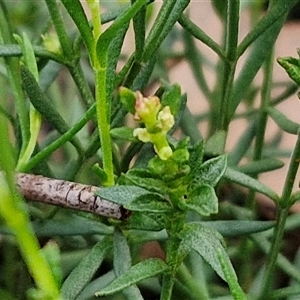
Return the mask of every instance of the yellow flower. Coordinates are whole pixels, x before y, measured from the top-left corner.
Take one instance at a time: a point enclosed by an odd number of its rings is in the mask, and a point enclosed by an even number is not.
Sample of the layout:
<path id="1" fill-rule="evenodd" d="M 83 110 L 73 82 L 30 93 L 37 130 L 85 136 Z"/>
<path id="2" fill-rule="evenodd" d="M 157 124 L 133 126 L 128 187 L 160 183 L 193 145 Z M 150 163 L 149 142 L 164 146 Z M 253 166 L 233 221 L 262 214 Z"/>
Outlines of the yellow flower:
<path id="1" fill-rule="evenodd" d="M 171 129 L 175 122 L 174 117 L 172 114 L 169 106 L 165 106 L 158 114 L 158 121 L 157 125 L 161 130 L 161 131 L 166 133 L 167 132 Z"/>
<path id="2" fill-rule="evenodd" d="M 161 160 L 166 160 L 172 156 L 173 152 L 170 146 L 165 146 L 158 150 L 156 147 L 156 145 L 154 145 L 154 149 L 157 154 Z"/>
<path id="3" fill-rule="evenodd" d="M 134 116 L 135 120 L 142 121 L 146 126 L 148 128 L 154 127 L 157 121 L 156 118 L 159 111 L 161 107 L 161 104 L 159 98 L 155 96 L 145 97 L 138 91 L 137 90 L 136 94 L 135 115 Z"/>
<path id="4" fill-rule="evenodd" d="M 58 37 L 55 33 L 47 33 L 43 35 L 42 36 L 44 46 L 48 51 L 56 54 L 60 54 L 61 52 L 61 46 Z"/>
<path id="5" fill-rule="evenodd" d="M 145 143 L 151 141 L 151 134 L 148 132 L 146 128 L 135 128 L 133 132 L 133 136 L 138 138 L 140 140 Z"/>

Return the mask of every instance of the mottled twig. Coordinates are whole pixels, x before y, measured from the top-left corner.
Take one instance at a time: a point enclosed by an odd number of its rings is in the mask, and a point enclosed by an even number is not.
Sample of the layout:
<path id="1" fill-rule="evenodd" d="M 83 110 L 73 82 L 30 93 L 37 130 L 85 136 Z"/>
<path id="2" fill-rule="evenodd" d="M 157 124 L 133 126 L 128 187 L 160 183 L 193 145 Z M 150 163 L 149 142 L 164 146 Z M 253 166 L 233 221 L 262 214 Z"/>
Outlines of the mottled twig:
<path id="1" fill-rule="evenodd" d="M 19 191 L 26 199 L 41 202 L 87 212 L 93 213 L 101 216 L 114 218 L 117 219 L 122 219 L 126 218 L 127 211 L 118 205 L 103 199 L 94 194 L 99 188 L 95 186 L 88 185 L 67 181 L 49 178 L 38 175 L 34 175 L 22 173 L 18 173 L 16 177 L 16 181 Z"/>

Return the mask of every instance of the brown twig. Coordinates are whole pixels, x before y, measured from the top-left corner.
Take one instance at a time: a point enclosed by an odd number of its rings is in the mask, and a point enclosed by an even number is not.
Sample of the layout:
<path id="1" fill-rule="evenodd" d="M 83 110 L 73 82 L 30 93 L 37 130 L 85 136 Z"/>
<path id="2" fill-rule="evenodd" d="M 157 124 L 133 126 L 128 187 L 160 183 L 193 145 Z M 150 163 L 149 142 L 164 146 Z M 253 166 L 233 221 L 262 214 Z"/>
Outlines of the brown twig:
<path id="1" fill-rule="evenodd" d="M 73 209 L 93 213 L 101 216 L 119 219 L 125 219 L 127 212 L 122 207 L 99 197 L 95 193 L 99 188 L 95 186 L 88 185 L 67 181 L 49 178 L 38 175 L 27 174 L 23 173 L 18 173 L 16 177 L 16 181 L 19 191 L 26 199 Z"/>

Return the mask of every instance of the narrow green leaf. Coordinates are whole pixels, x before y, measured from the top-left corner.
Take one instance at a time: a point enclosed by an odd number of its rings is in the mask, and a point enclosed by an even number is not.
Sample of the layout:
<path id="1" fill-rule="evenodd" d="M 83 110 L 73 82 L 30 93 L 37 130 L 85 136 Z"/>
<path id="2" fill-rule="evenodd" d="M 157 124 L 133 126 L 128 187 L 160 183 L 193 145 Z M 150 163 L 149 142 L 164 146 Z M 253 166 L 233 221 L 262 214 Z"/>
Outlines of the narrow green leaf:
<path id="1" fill-rule="evenodd" d="M 71 217 L 66 216 L 62 219 L 49 219 L 45 222 L 39 221 L 34 221 L 32 224 L 35 232 L 37 236 L 41 237 L 62 236 L 85 235 L 99 234 L 104 235 L 112 234 L 113 228 L 106 225 L 98 221 L 85 218 L 74 215 L 71 215 Z"/>
<path id="2" fill-rule="evenodd" d="M 110 133 L 113 138 L 122 140 L 131 141 L 135 142 L 139 140 L 137 138 L 133 136 L 133 128 L 125 127 L 120 127 L 118 128 L 114 128 L 110 130 Z"/>
<path id="3" fill-rule="evenodd" d="M 262 159 L 257 161 L 249 162 L 251 163 L 245 165 L 239 166 L 235 169 L 243 173 L 250 174 L 259 174 L 265 172 L 272 171 L 276 169 L 282 168 L 285 164 L 280 160 L 272 158 L 265 158 L 267 159 Z"/>
<path id="4" fill-rule="evenodd" d="M 114 268 L 115 274 L 118 278 L 120 276 L 130 269 L 131 265 L 131 259 L 129 246 L 126 239 L 124 235 L 120 230 L 120 229 L 116 228 L 114 234 Z"/>
<path id="5" fill-rule="evenodd" d="M 296 203 L 295 202 L 300 200 L 300 191 L 296 191 L 298 192 L 293 193 L 290 199 L 291 204 L 292 203 Z"/>
<path id="6" fill-rule="evenodd" d="M 175 116 L 178 113 L 181 101 L 181 89 L 179 85 L 178 84 L 174 84 L 166 89 L 166 90 L 163 94 L 162 98 L 161 99 L 161 103 L 163 107 L 165 106 L 169 106 L 172 114 Z"/>
<path id="7" fill-rule="evenodd" d="M 50 124 L 54 126 L 57 131 L 62 134 L 66 133 L 69 129 L 69 127 L 53 105 L 53 103 L 48 100 L 40 88 L 34 77 L 30 71 L 24 66 L 21 67 L 21 72 L 23 83 L 24 88 L 31 102 L 35 108 Z M 70 141 L 78 150 L 82 149 L 81 143 L 74 136 Z"/>
<path id="8" fill-rule="evenodd" d="M 229 286 L 231 294 L 235 300 L 247 300 L 246 296 L 243 291 L 238 282 L 236 274 L 231 263 L 227 263 L 230 262 L 230 261 L 226 253 L 219 248 L 217 250 L 217 256 L 221 265 L 224 274 L 227 282 Z"/>
<path id="9" fill-rule="evenodd" d="M 213 228 L 219 232 L 222 236 L 227 237 L 234 237 L 238 236 L 247 235 L 254 233 L 260 232 L 273 228 L 275 224 L 273 221 L 246 221 L 235 220 L 231 221 L 209 221 L 201 222 L 201 225 L 206 226 Z"/>
<path id="10" fill-rule="evenodd" d="M 55 241 L 54 240 L 50 240 L 41 250 L 42 255 L 45 257 L 50 267 L 55 280 L 56 280 L 57 286 L 61 286 L 63 276 L 61 266 L 61 260 L 59 247 Z"/>
<path id="11" fill-rule="evenodd" d="M 5 45 L 0 45 L 0 57 L 20 56 L 22 55 L 22 51 L 20 46 L 19 45 L 11 44 L 7 44 Z"/>
<path id="12" fill-rule="evenodd" d="M 181 258 L 183 258 L 193 249 L 201 255 L 205 261 L 209 263 L 211 266 L 222 279 L 226 281 L 225 276 L 218 258 L 218 251 L 222 252 L 226 258 L 228 264 L 232 264 L 231 263 L 222 244 L 223 242 L 222 236 L 215 230 L 212 228 L 204 226 L 198 223 L 189 223 L 184 226 L 183 230 L 179 234 L 179 236 L 182 240 L 178 249 L 178 253 Z"/>
<path id="13" fill-rule="evenodd" d="M 106 59 L 107 51 L 110 44 L 113 39 L 117 34 L 118 31 L 125 26 L 142 7 L 146 4 L 147 0 L 137 0 L 137 1 L 120 15 L 118 17 L 114 22 L 106 31 L 102 33 L 97 42 L 96 49 L 97 54 L 100 64 L 107 60 Z"/>
<path id="14" fill-rule="evenodd" d="M 227 10 L 227 5 L 228 5 L 226 1 L 212 0 L 212 6 L 216 12 L 221 18 L 223 20 L 227 19 L 226 18 Z"/>
<path id="15" fill-rule="evenodd" d="M 120 60 L 120 57 L 122 48 L 129 25 L 129 23 L 123 25 L 123 27 L 119 29 L 116 35 L 110 43 L 108 50 L 107 71 L 106 87 L 107 97 L 109 99 L 111 99 L 113 93 L 116 88 L 116 82 L 117 66 Z"/>
<path id="16" fill-rule="evenodd" d="M 229 153 L 228 158 L 228 166 L 234 166 L 238 164 L 244 156 L 249 149 L 251 144 L 253 140 L 256 135 L 256 125 L 257 123 L 254 119 L 248 126 L 244 131 L 242 135 L 239 139 L 234 146 L 233 150 Z"/>
<path id="17" fill-rule="evenodd" d="M 109 285 L 102 290 L 96 293 L 96 296 L 104 296 L 112 294 L 120 291 L 144 279 L 150 278 L 165 272 L 169 269 L 168 265 L 160 259 L 153 258 L 141 262 L 133 266 L 124 274 L 119 277 Z"/>
<path id="18" fill-rule="evenodd" d="M 211 157 L 219 156 L 220 155 L 224 153 L 224 151 L 227 135 L 226 131 L 222 130 L 218 130 L 206 141 L 205 148 L 205 154 Z"/>
<path id="19" fill-rule="evenodd" d="M 135 186 L 114 186 L 110 187 L 107 187 L 97 190 L 96 194 L 102 198 L 121 205 L 126 205 L 135 200 L 141 197 L 146 197 L 152 196 L 157 199 L 164 200 L 164 198 L 160 195 L 156 193 L 152 193 L 148 191 L 145 189 Z"/>
<path id="20" fill-rule="evenodd" d="M 56 31 L 61 47 L 64 56 L 69 62 L 74 60 L 74 51 L 71 39 L 70 39 L 66 30 L 66 27 L 63 21 L 63 19 L 60 11 L 59 6 L 56 0 L 45 0 L 45 2 L 48 8 L 51 18 L 52 21 Z"/>
<path id="21" fill-rule="evenodd" d="M 71 273 L 64 282 L 61 289 L 61 293 L 64 300 L 71 300 L 75 299 L 78 295 L 89 282 L 101 264 L 103 260 L 112 247 L 112 241 L 110 237 L 105 237 L 93 247 L 91 251 L 82 260 Z"/>
<path id="22" fill-rule="evenodd" d="M 224 178 L 228 180 L 248 188 L 263 194 L 269 197 L 276 202 L 279 200 L 279 196 L 271 189 L 262 183 L 255 179 L 251 177 L 240 172 L 234 170 L 230 168 L 227 168 L 224 175 Z"/>
<path id="23" fill-rule="evenodd" d="M 225 59 L 226 55 L 221 47 L 206 33 L 194 23 L 190 20 L 191 19 L 183 14 L 182 15 L 179 20 L 180 25 L 186 30 L 189 34 L 202 42 L 210 48 L 217 54 L 218 54 L 220 58 Z M 226 5 L 228 4 L 224 2 Z M 218 1 L 218 2 L 222 3 L 219 1 Z M 198 52 L 197 55 L 199 55 Z"/>
<path id="24" fill-rule="evenodd" d="M 209 216 L 210 214 L 214 214 L 218 212 L 218 199 L 215 193 L 214 188 L 208 185 L 200 185 L 202 186 L 195 188 L 197 189 L 193 189 L 192 194 L 188 196 L 188 198 L 184 204 L 184 206 L 194 211 L 203 216 Z"/>
<path id="25" fill-rule="evenodd" d="M 190 0 L 172 0 L 168 1 L 164 1 L 162 6 L 156 19 L 155 19 L 153 27 L 152 27 L 148 36 L 146 40 L 146 44 L 144 50 L 143 61 L 149 61 L 151 57 L 155 53 L 162 42 L 178 20 L 186 7 L 189 4 Z"/>
<path id="26" fill-rule="evenodd" d="M 92 53 L 92 46 L 94 41 L 93 38 L 92 31 L 84 11 L 80 1 L 78 0 L 69 1 L 67 0 L 62 0 L 62 2 L 65 7 L 72 18 L 78 29 L 87 47 L 89 53 Z"/>
<path id="27" fill-rule="evenodd" d="M 99 178 L 101 183 L 102 182 L 106 182 L 107 180 L 107 175 L 105 171 L 100 167 L 98 163 L 97 163 L 92 166 L 93 173 L 94 172 Z"/>
<path id="28" fill-rule="evenodd" d="M 140 62 L 142 58 L 143 51 L 145 42 L 146 28 L 146 15 L 147 11 L 146 6 L 143 6 L 138 13 L 134 16 L 133 21 L 133 26 L 135 37 L 135 61 Z"/>
<path id="29" fill-rule="evenodd" d="M 243 54 L 243 53 L 254 40 L 263 35 L 265 35 L 265 32 L 276 22 L 280 19 L 282 23 L 285 21 L 285 16 L 289 11 L 298 1 L 299 0 L 285 0 L 285 2 L 283 6 L 281 1 L 276 2 L 272 5 L 270 10 L 268 12 L 252 29 L 247 35 L 244 39 L 239 46 L 238 51 L 239 56 Z"/>
<path id="30" fill-rule="evenodd" d="M 299 86 L 300 86 L 300 60 L 292 57 L 285 57 L 283 58 L 278 58 L 277 61 L 285 70 L 291 79 Z"/>
<path id="31" fill-rule="evenodd" d="M 114 270 L 115 274 L 117 277 L 121 276 L 129 270 L 131 266 L 131 259 L 129 246 L 125 237 L 123 233 L 118 229 L 116 229 L 114 235 Z M 133 299 L 138 300 L 142 300 L 143 298 L 137 286 L 133 285 L 123 290 L 123 293 L 128 300 L 132 300 Z"/>
<path id="32" fill-rule="evenodd" d="M 268 113 L 271 117 L 282 130 L 291 134 L 297 134 L 300 127 L 300 125 L 297 123 L 289 119 L 282 113 L 273 107 L 266 108 Z"/>
<path id="33" fill-rule="evenodd" d="M 120 87 L 119 91 L 120 101 L 124 106 L 126 110 L 132 114 L 136 113 L 135 112 L 136 94 L 136 93 L 129 89 L 125 87 Z"/>
<path id="34" fill-rule="evenodd" d="M 213 158 L 203 163 L 200 168 L 198 173 L 196 174 L 196 178 L 193 180 L 192 185 L 205 184 L 209 185 L 213 187 L 216 186 L 216 185 L 223 175 L 226 169 L 227 163 L 227 157 L 226 155 L 222 155 L 215 158 Z"/>
<path id="35" fill-rule="evenodd" d="M 248 89 L 257 73 L 272 50 L 273 46 L 282 27 L 285 20 L 285 16 L 281 16 L 278 20 L 268 27 L 268 29 L 262 34 L 259 37 L 252 46 L 251 52 L 247 58 L 237 79 L 234 84 L 234 86 L 230 101 L 231 103 L 230 111 L 231 113 L 230 120 L 235 112 L 239 104 L 248 91 Z"/>

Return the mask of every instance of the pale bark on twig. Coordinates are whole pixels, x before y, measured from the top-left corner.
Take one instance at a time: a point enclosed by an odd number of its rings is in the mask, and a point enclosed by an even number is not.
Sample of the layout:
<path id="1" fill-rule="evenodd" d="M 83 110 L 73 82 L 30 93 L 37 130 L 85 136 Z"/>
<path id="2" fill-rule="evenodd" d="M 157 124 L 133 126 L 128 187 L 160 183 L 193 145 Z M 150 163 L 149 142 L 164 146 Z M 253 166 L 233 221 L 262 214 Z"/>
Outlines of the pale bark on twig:
<path id="1" fill-rule="evenodd" d="M 100 197 L 94 194 L 99 188 L 95 186 L 88 185 L 67 181 L 49 178 L 38 175 L 27 174 L 23 173 L 18 173 L 16 176 L 16 181 L 19 192 L 28 200 L 36 201 L 78 210 L 93 213 L 101 216 L 114 218 L 117 219 L 122 219 L 126 218 L 126 212 L 123 208 L 116 204 L 100 198 Z"/>

